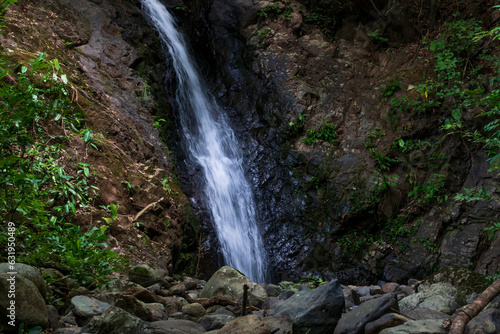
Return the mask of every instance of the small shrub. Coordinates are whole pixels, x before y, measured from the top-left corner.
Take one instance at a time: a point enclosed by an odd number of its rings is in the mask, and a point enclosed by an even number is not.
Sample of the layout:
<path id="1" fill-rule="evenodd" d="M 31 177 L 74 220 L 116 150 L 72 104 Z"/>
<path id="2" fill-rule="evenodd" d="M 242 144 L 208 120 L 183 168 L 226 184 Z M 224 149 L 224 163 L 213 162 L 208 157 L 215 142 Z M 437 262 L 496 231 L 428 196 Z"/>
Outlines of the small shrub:
<path id="1" fill-rule="evenodd" d="M 331 143 L 329 144 L 333 144 L 337 135 L 336 128 L 337 127 L 333 124 L 327 123 L 323 123 L 323 124 L 320 131 L 317 131 L 312 129 L 308 130 L 306 134 L 306 138 L 304 139 L 304 143 L 308 144 L 312 144 L 318 142 L 316 141 L 321 140 Z"/>

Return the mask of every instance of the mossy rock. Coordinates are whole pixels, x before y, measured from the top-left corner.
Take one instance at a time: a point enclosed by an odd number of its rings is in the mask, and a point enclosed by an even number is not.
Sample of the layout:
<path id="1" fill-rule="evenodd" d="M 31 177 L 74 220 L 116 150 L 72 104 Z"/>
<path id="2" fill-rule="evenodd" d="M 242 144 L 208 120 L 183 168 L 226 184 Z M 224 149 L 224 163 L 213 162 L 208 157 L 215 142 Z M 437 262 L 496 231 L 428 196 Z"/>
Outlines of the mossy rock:
<path id="1" fill-rule="evenodd" d="M 457 266 L 452 266 L 442 269 L 426 278 L 426 284 L 443 283 L 449 283 L 457 288 L 457 295 L 456 300 L 461 305 L 467 304 L 467 300 L 470 296 L 478 294 L 484 291 L 489 285 L 489 283 L 485 276 L 469 269 Z"/>

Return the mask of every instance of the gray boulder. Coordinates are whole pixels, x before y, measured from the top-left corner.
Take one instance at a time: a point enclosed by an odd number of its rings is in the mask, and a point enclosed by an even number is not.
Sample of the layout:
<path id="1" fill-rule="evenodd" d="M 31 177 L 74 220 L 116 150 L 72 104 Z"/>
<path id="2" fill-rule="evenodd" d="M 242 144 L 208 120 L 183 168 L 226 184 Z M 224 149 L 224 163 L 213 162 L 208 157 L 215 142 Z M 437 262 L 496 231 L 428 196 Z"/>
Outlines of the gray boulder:
<path id="1" fill-rule="evenodd" d="M 391 313 L 395 310 L 398 311 L 398 302 L 394 293 L 390 293 L 382 296 L 382 297 L 368 301 L 355 308 L 344 316 L 342 318 L 335 329 L 334 334 L 361 334 L 365 332 L 365 326 L 369 323 L 378 319 L 387 313 Z"/>
<path id="2" fill-rule="evenodd" d="M 401 312 L 405 314 L 417 308 L 434 310 L 451 315 L 459 306 L 456 301 L 457 291 L 456 287 L 448 283 L 439 283 L 428 286 L 420 286 L 418 293 L 410 295 L 400 300 L 399 304 Z"/>
<path id="3" fill-rule="evenodd" d="M 379 334 L 409 334 L 407 333 L 416 334 L 443 334 L 447 333 L 442 327 L 443 321 L 442 319 L 436 320 L 438 319 L 417 320 L 415 321 L 411 320 L 401 325 L 385 329 L 379 332 Z"/>
<path id="4" fill-rule="evenodd" d="M 209 314 L 200 318 L 197 322 L 197 323 L 201 325 L 208 331 L 209 331 L 222 328 L 225 324 L 235 319 L 235 315 L 223 314 Z"/>
<path id="5" fill-rule="evenodd" d="M 23 322 L 30 327 L 40 326 L 44 327 L 48 326 L 48 311 L 43 298 L 35 284 L 31 280 L 19 275 L 0 274 L 0 325 L 4 330 L 15 329 Z M 15 326 L 7 323 L 15 319 Z M 9 298 L 12 293 L 15 293 L 15 297 Z M 11 305 L 13 300 L 16 305 Z M 10 311 L 9 308 L 16 308 Z M 15 318 L 11 318 L 15 315 Z"/>
<path id="6" fill-rule="evenodd" d="M 435 319 L 443 319 L 451 317 L 448 314 L 434 310 L 417 308 L 405 314 L 414 320 Z"/>
<path id="7" fill-rule="evenodd" d="M 305 333 L 314 334 L 331 333 L 334 329 L 341 316 L 344 305 L 344 296 L 338 280 L 335 279 L 328 283 L 324 284 L 313 290 L 306 290 L 297 292 L 291 297 L 282 303 L 276 306 L 273 313 L 274 316 L 287 316 L 292 320 L 294 333 L 299 334 Z"/>
<path id="8" fill-rule="evenodd" d="M 204 327 L 194 322 L 186 320 L 172 319 L 167 319 L 169 320 L 152 322 L 151 324 L 155 329 L 158 334 L 162 333 L 169 334 L 194 334 L 205 333 L 206 331 Z"/>
<path id="9" fill-rule="evenodd" d="M 388 328 L 394 327 L 404 323 L 410 320 L 404 316 L 394 313 L 388 313 L 374 321 L 370 322 L 366 324 L 364 334 L 378 334 L 382 330 Z"/>
<path id="10" fill-rule="evenodd" d="M 282 316 L 268 316 L 270 317 L 265 317 L 263 318 L 263 322 L 268 326 L 273 334 L 292 334 L 293 332 L 293 325 L 292 321 L 288 317 Z"/>
<path id="11" fill-rule="evenodd" d="M 218 334 L 271 334 L 269 327 L 256 315 L 249 315 L 240 317 L 228 323 L 218 331 Z"/>
<path id="12" fill-rule="evenodd" d="M 200 298 L 211 298 L 216 296 L 220 296 L 232 300 L 241 304 L 243 297 L 243 287 L 245 284 L 249 286 L 248 293 L 248 304 L 261 308 L 264 300 L 268 297 L 266 291 L 259 285 L 253 282 L 237 270 L 227 266 L 224 266 L 215 273 L 205 285 L 200 294 Z"/>
<path id="13" fill-rule="evenodd" d="M 155 333 L 150 324 L 136 317 L 116 306 L 110 306 L 102 315 L 93 317 L 91 321 L 82 329 L 82 333 L 103 334 L 150 334 Z"/>
<path id="14" fill-rule="evenodd" d="M 489 285 L 489 283 L 485 276 L 473 271 L 473 270 L 457 266 L 449 266 L 437 272 L 426 278 L 424 285 L 425 286 L 431 285 L 437 283 L 448 283 L 457 289 L 456 300 L 460 307 L 471 302 L 476 296 L 484 291 Z"/>
<path id="15" fill-rule="evenodd" d="M 103 314 L 105 311 L 111 307 L 111 305 L 93 298 L 85 296 L 76 296 L 71 299 L 71 308 L 72 312 L 75 317 L 76 321 L 79 326 L 84 326 L 95 316 Z"/>
<path id="16" fill-rule="evenodd" d="M 164 278 L 167 274 L 166 270 L 157 269 L 153 269 L 146 264 L 142 264 L 134 267 L 129 271 L 129 280 L 142 286 L 147 287 L 157 283 L 163 284 L 167 283 Z"/>
<path id="17" fill-rule="evenodd" d="M 466 325 L 465 334 L 489 334 L 500 333 L 500 309 L 488 309 L 481 312 Z"/>
<path id="18" fill-rule="evenodd" d="M 283 289 L 279 285 L 271 284 L 262 284 L 262 287 L 265 289 L 268 296 L 273 297 L 278 295 Z"/>
<path id="19" fill-rule="evenodd" d="M 16 272 L 18 276 L 22 276 L 27 279 L 34 283 L 43 298 L 45 299 L 47 295 L 47 287 L 44 279 L 40 271 L 31 266 L 22 263 L 18 263 L 14 264 L 12 269 L 10 263 L 0 263 L 0 273 Z"/>
<path id="20" fill-rule="evenodd" d="M 93 296 L 97 299 L 101 301 L 118 307 L 135 316 L 136 316 L 145 321 L 152 321 L 152 312 L 146 307 L 145 303 L 141 302 L 136 298 L 131 295 L 125 295 L 118 293 L 104 293 Z"/>
<path id="21" fill-rule="evenodd" d="M 147 303 L 145 305 L 151 313 L 152 315 L 152 321 L 156 321 L 167 320 L 168 316 L 166 312 L 166 309 L 164 305 L 160 303 Z"/>

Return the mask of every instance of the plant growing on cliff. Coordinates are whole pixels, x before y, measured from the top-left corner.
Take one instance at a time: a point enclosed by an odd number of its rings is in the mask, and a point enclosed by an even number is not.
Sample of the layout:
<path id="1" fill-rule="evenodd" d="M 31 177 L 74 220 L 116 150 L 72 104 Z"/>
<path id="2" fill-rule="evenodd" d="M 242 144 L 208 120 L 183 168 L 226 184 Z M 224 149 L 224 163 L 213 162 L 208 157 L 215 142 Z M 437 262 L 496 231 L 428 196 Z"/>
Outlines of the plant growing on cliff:
<path id="1" fill-rule="evenodd" d="M 317 142 L 318 140 L 322 140 L 331 143 L 329 144 L 333 144 L 337 135 L 336 129 L 336 125 L 328 123 L 326 123 L 326 122 L 322 124 L 320 131 L 317 131 L 313 129 L 308 130 L 306 134 L 306 138 L 304 139 L 304 143 L 309 144 L 313 144 Z"/>
<path id="2" fill-rule="evenodd" d="M 78 132 L 82 111 L 71 104 L 67 77 L 63 74 L 57 60 L 47 61 L 44 53 L 25 65 L 18 66 L 10 65 L 7 59 L 0 59 L 0 216 L 16 225 L 17 252 L 21 261 L 29 264 L 53 266 L 71 274 L 79 282 L 85 284 L 93 283 L 98 284 L 105 283 L 107 274 L 123 265 L 123 260 L 105 246 L 106 237 L 101 233 L 93 229 L 87 232 L 69 222 L 77 212 L 85 210 L 98 189 L 89 184 L 89 175 L 88 164 L 80 163 L 73 167 L 69 165 L 64 166 L 61 162 L 66 154 L 62 145 Z M 15 72 L 14 67 L 20 70 Z"/>

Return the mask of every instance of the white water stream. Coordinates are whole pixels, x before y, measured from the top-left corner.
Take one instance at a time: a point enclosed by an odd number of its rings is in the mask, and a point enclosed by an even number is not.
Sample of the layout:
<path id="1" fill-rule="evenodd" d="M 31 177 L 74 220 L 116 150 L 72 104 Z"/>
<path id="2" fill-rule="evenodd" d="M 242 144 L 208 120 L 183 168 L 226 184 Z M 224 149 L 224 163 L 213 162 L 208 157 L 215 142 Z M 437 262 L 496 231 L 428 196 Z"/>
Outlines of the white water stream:
<path id="1" fill-rule="evenodd" d="M 164 6 L 157 0 L 141 0 L 144 11 L 151 20 L 158 31 L 161 39 L 171 55 L 178 82 L 176 101 L 185 138 L 191 155 L 202 168 L 206 182 L 205 192 L 225 261 L 230 266 L 237 269 L 254 281 L 261 283 L 266 281 L 266 258 L 262 240 L 258 230 L 252 191 L 245 177 L 242 165 L 242 158 L 238 143 L 231 128 L 227 123 L 225 116 L 212 97 L 207 93 L 189 52 L 183 37 L 177 28 L 174 19 Z"/>

